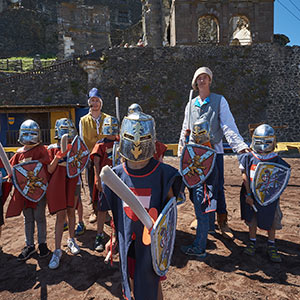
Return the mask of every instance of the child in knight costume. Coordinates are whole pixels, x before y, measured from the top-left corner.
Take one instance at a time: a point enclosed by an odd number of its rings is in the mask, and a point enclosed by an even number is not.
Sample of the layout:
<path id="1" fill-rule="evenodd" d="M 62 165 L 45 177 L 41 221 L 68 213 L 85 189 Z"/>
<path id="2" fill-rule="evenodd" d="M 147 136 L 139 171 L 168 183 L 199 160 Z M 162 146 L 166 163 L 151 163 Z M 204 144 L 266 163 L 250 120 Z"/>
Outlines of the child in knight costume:
<path id="1" fill-rule="evenodd" d="M 161 142 L 160 142 L 156 140 L 155 143 L 155 152 L 153 156 L 154 158 L 155 159 L 162 162 L 163 160 L 164 155 L 167 149 L 167 146 Z M 132 103 L 128 108 L 128 115 L 132 113 L 139 112 L 143 112 L 143 111 L 140 105 L 136 103 Z"/>
<path id="2" fill-rule="evenodd" d="M 1 158 L 0 159 L 0 253 L 2 250 L 2 244 L 1 240 L 2 226 L 4 225 L 3 208 L 5 202 L 10 192 L 12 185 L 11 183 L 7 182 L 7 173 L 5 169 L 4 165 Z"/>
<path id="3" fill-rule="evenodd" d="M 101 252 L 103 251 L 105 246 L 104 239 L 104 234 L 103 230 L 107 212 L 100 209 L 102 205 L 101 197 L 98 195 L 102 193 L 102 188 L 101 179 L 99 175 L 102 168 L 106 165 L 112 166 L 113 160 L 112 156 L 114 143 L 118 138 L 119 131 L 117 118 L 111 116 L 104 118 L 102 129 L 102 133 L 105 137 L 97 142 L 92 151 L 90 157 L 94 164 L 94 168 L 95 180 L 93 191 L 93 201 L 94 209 L 97 214 L 97 233 L 94 246 L 95 250 Z"/>
<path id="4" fill-rule="evenodd" d="M 48 145 L 48 151 L 50 159 L 52 160 L 51 165 L 51 176 L 48 187 L 47 192 L 48 207 L 51 214 L 56 214 L 55 233 L 55 250 L 49 263 L 49 268 L 54 269 L 58 268 L 62 254 L 61 243 L 64 228 L 64 224 L 67 214 L 68 220 L 69 237 L 67 243 L 68 248 L 72 254 L 77 254 L 80 252 L 80 248 L 76 243 L 74 238 L 75 232 L 75 209 L 80 192 L 80 183 L 78 186 L 79 176 L 71 178 L 67 177 L 66 160 L 67 149 L 62 149 L 61 141 L 64 134 L 68 134 L 68 140 L 72 141 L 76 134 L 76 130 L 72 121 L 72 120 L 65 118 L 61 118 L 56 121 L 55 128 L 55 138 L 59 141 L 55 144 Z"/>
<path id="5" fill-rule="evenodd" d="M 46 257 L 50 252 L 46 243 L 46 219 L 45 215 L 46 197 L 43 197 L 40 201 L 36 202 L 30 201 L 21 193 L 19 189 L 15 188 L 10 202 L 8 206 L 6 217 L 11 217 L 20 215 L 23 210 L 25 230 L 26 245 L 18 257 L 18 260 L 26 260 L 36 251 L 34 243 L 34 239 L 35 221 L 37 224 L 39 256 Z M 41 143 L 41 134 L 39 125 L 34 121 L 29 119 L 23 122 L 20 127 L 19 134 L 19 141 L 22 145 L 10 160 L 10 164 L 14 166 L 24 162 L 26 163 L 35 160 L 42 163 L 44 169 L 51 161 L 45 147 Z M 23 169 L 27 175 L 26 175 L 30 182 L 34 184 L 34 180 L 37 176 L 35 178 Z"/>
<path id="6" fill-rule="evenodd" d="M 250 242 L 244 251 L 245 254 L 253 256 L 256 250 L 256 235 L 257 227 L 268 231 L 268 241 L 267 250 L 270 260 L 274 262 L 281 262 L 281 258 L 275 246 L 275 232 L 282 228 L 281 221 L 282 217 L 282 213 L 280 209 L 278 188 L 282 186 L 281 193 L 287 184 L 290 168 L 288 164 L 274 152 L 276 145 L 276 138 L 274 129 L 270 126 L 266 124 L 262 124 L 255 129 L 252 137 L 251 152 L 239 155 L 240 170 L 241 168 L 243 182 L 240 194 L 241 213 L 241 217 L 249 227 Z M 286 170 L 286 173 L 280 170 L 280 166 Z M 271 200 L 267 204 L 267 199 Z M 275 163 L 275 167 L 271 164 Z"/>
<path id="7" fill-rule="evenodd" d="M 216 211 L 217 203 L 217 168 L 215 162 L 212 160 L 213 166 L 210 166 L 211 170 L 207 178 L 204 182 L 199 184 L 194 187 L 189 189 L 190 193 L 190 198 L 194 205 L 195 214 L 197 219 L 196 236 L 193 244 L 186 246 L 181 246 L 181 251 L 186 254 L 196 256 L 200 258 L 205 258 L 207 255 L 206 250 L 207 238 L 211 222 L 214 226 L 214 212 Z M 193 124 L 191 139 L 189 144 L 196 144 L 212 148 L 210 141 L 210 134 L 209 123 L 205 120 L 200 120 Z M 207 152 L 199 159 L 199 162 Z M 198 167 L 202 168 L 201 163 Z"/>
<path id="8" fill-rule="evenodd" d="M 156 219 L 170 198 L 174 195 L 178 195 L 181 185 L 181 177 L 176 169 L 158 161 L 153 158 L 155 150 L 155 129 L 154 120 L 151 116 L 147 115 L 142 112 L 134 112 L 125 117 L 123 120 L 120 132 L 120 154 L 125 159 L 124 163 L 113 168 L 113 170 L 122 181 L 127 185 L 140 201 L 152 217 Z M 160 277 L 154 271 L 152 264 L 151 249 L 151 245 L 147 243 L 143 239 L 144 226 L 128 205 L 119 198 L 108 186 L 104 184 L 103 189 L 106 201 L 107 208 L 112 210 L 116 230 L 119 249 L 123 292 L 125 299 L 132 299 L 131 289 L 135 300 L 149 300 L 162 299 L 162 293 L 160 287 Z M 131 284 L 130 290 L 129 280 Z"/>

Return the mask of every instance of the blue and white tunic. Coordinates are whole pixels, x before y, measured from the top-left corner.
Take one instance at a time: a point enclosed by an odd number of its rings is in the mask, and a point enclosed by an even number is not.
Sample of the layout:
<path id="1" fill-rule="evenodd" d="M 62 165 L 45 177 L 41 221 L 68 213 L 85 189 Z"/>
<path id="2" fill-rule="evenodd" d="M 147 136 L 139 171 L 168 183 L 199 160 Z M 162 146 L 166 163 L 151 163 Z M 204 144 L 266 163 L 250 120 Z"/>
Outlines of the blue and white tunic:
<path id="1" fill-rule="evenodd" d="M 260 155 L 253 151 L 239 155 L 238 159 L 240 164 L 239 168 L 243 171 L 244 170 L 250 182 L 253 180 L 254 173 L 257 166 L 259 162 L 271 162 L 279 164 L 290 168 L 290 165 L 274 152 L 267 155 Z M 275 214 L 276 208 L 279 204 L 279 197 L 278 199 L 266 206 L 261 206 L 256 200 L 255 205 L 258 211 L 256 214 L 257 218 L 257 224 L 259 228 L 266 230 L 271 230 Z M 251 222 L 254 215 L 254 212 L 250 205 L 246 204 L 246 189 L 243 183 L 241 189 L 240 196 L 241 214 L 241 218 L 247 222 Z"/>
<path id="2" fill-rule="evenodd" d="M 106 200 L 107 207 L 102 207 L 103 210 L 108 209 L 112 210 L 114 220 L 118 238 L 120 259 L 120 267 L 122 278 L 123 293 L 126 299 L 131 299 L 128 274 L 127 260 L 128 250 L 133 240 L 136 260 L 134 278 L 134 296 L 135 300 L 150 300 L 157 299 L 158 289 L 158 285 L 160 278 L 154 271 L 152 266 L 151 245 L 144 245 L 142 239 L 144 226 L 138 219 L 131 209 L 114 193 L 105 185 L 103 189 Z M 129 168 L 126 162 L 112 169 L 133 192 L 143 204 L 147 211 L 156 210 L 159 216 L 167 201 L 168 191 L 172 188 L 174 195 L 177 196 L 182 185 L 182 180 L 180 175 L 177 170 L 173 167 L 157 161 L 153 157 L 143 169 L 134 170 Z"/>

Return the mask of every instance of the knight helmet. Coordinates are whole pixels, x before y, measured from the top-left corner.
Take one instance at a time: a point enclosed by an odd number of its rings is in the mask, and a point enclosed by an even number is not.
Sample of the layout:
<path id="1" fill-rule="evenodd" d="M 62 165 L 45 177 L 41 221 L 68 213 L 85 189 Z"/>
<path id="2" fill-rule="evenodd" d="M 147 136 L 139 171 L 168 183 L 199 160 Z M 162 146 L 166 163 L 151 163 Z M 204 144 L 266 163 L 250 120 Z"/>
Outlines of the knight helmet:
<path id="1" fill-rule="evenodd" d="M 136 103 L 131 104 L 128 108 L 128 115 L 135 112 L 143 112 L 143 111 L 140 105 Z"/>
<path id="2" fill-rule="evenodd" d="M 56 120 L 55 127 L 55 136 L 54 138 L 58 140 L 62 140 L 61 139 L 64 134 L 68 134 L 68 138 L 71 139 L 73 139 L 76 135 L 77 133 L 74 124 L 71 119 L 66 118 L 63 118 Z"/>
<path id="3" fill-rule="evenodd" d="M 41 132 L 38 123 L 30 119 L 28 119 L 21 124 L 19 132 L 19 137 L 18 142 L 23 145 L 33 145 L 37 144 L 41 142 Z"/>
<path id="4" fill-rule="evenodd" d="M 109 116 L 104 118 L 102 128 L 102 134 L 105 135 L 118 135 L 119 131 L 118 125 L 118 120 L 117 118 L 112 116 Z"/>
<path id="5" fill-rule="evenodd" d="M 120 155 L 124 157 L 125 159 L 136 162 L 139 161 L 144 161 L 151 158 L 155 152 L 155 142 L 156 138 L 155 127 L 155 122 L 152 116 L 146 114 L 142 112 L 134 112 L 125 117 L 124 117 L 120 131 Z"/>
<path id="6" fill-rule="evenodd" d="M 266 124 L 262 124 L 255 129 L 253 133 L 251 146 L 251 150 L 252 149 L 258 153 L 263 154 L 267 154 L 274 151 L 274 150 L 276 146 L 276 140 L 275 131 L 270 125 Z"/>
<path id="7" fill-rule="evenodd" d="M 194 123 L 192 127 L 191 141 L 197 144 L 203 144 L 209 142 L 211 138 L 210 135 L 210 125 L 208 121 L 206 120 L 199 120 Z"/>

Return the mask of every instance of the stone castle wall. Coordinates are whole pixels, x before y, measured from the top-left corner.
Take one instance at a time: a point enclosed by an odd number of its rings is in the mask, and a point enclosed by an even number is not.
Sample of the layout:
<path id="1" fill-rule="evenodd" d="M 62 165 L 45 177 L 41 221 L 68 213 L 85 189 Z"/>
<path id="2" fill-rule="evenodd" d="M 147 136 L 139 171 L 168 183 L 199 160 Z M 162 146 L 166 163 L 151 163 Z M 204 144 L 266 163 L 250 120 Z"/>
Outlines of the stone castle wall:
<path id="1" fill-rule="evenodd" d="M 0 77 L 0 111 L 2 106 L 17 105 L 58 105 L 79 104 L 84 105 L 88 102 L 86 101 L 87 81 L 87 74 L 80 68 L 78 64 L 71 61 L 61 64 L 49 71 L 41 74 L 39 71 L 19 75 L 14 78 L 10 78 L 11 82 L 7 82 L 7 77 Z M 1 83 L 1 79 L 6 81 Z"/>
<path id="2" fill-rule="evenodd" d="M 115 30 L 123 30 L 138 22 L 141 18 L 141 4 L 140 0 L 79 0 L 75 1 L 69 0 L 21 0 L 22 6 L 17 6 L 9 5 L 9 0 L 0 0 L 0 58 L 16 56 L 33 56 L 37 54 L 51 56 L 61 55 L 62 49 L 65 45 L 62 35 L 75 39 L 70 41 L 71 47 L 75 41 L 74 50 L 76 55 L 82 54 L 93 45 L 98 49 L 109 46 L 108 39 L 111 34 L 113 41 L 118 38 L 113 35 Z M 69 43 L 67 39 L 67 47 Z"/>
<path id="3" fill-rule="evenodd" d="M 300 135 L 299 125 L 300 107 L 300 47 L 285 47 L 269 44 L 260 44 L 253 46 L 242 47 L 214 46 L 185 46 L 169 48 L 118 48 L 108 49 L 99 54 L 102 58 L 101 71 L 98 85 L 104 101 L 103 111 L 115 115 L 114 100 L 115 94 L 119 93 L 120 100 L 121 116 L 127 114 L 127 107 L 134 102 L 139 103 L 143 108 L 145 112 L 154 116 L 156 121 L 158 139 L 166 143 L 177 143 L 181 128 L 185 106 L 188 100 L 192 76 L 197 68 L 204 65 L 210 67 L 214 74 L 212 90 L 225 96 L 228 101 L 240 132 L 246 140 L 250 140 L 248 129 L 248 124 L 264 122 L 274 126 L 281 126 L 288 125 L 288 128 L 277 130 L 278 141 L 300 141 Z M 87 75 L 77 64 L 49 75 L 45 74 L 34 80 L 26 80 L 4 84 L 0 83 L 0 104 L 47 104 L 52 105 L 66 103 L 86 103 L 86 93 L 90 87 L 87 82 Z M 93 57 L 97 58 L 97 53 Z"/>
<path id="4" fill-rule="evenodd" d="M 33 56 L 37 54 L 50 54 L 55 55 L 57 52 L 57 24 L 51 20 L 50 15 L 46 14 L 26 8 L 20 9 L 11 9 L 0 13 L 0 58 L 3 58 L 17 56 Z"/>
<path id="5" fill-rule="evenodd" d="M 110 32 L 109 11 L 107 6 L 96 5 L 92 6 L 83 5 L 68 3 L 62 3 L 58 8 L 58 12 L 59 44 L 59 49 L 58 58 L 69 58 L 74 55 L 79 55 L 96 49 L 107 48 L 111 46 L 110 37 Z"/>
<path id="6" fill-rule="evenodd" d="M 251 32 L 251 36 L 254 43 L 269 42 L 273 42 L 274 12 L 274 0 L 233 0 L 229 1 L 209 0 L 175 0 L 175 21 L 177 45 L 192 45 L 198 43 L 198 31 L 197 33 L 199 17 L 210 16 L 214 18 L 219 28 L 219 34 L 218 43 L 225 45 L 229 45 L 232 33 L 230 24 L 230 18 L 237 16 L 245 16 L 249 22 L 249 29 Z"/>

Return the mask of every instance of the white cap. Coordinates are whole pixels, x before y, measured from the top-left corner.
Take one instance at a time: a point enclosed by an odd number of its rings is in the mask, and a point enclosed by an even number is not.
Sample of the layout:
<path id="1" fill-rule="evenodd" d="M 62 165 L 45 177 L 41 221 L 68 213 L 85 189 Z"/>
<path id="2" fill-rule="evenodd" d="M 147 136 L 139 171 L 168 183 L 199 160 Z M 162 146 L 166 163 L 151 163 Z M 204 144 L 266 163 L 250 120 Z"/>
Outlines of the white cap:
<path id="1" fill-rule="evenodd" d="M 207 74 L 210 78 L 212 82 L 213 76 L 213 74 L 211 70 L 207 67 L 201 67 L 197 69 L 194 74 L 192 82 L 192 88 L 195 90 L 197 90 L 196 81 L 197 77 L 202 74 Z"/>

